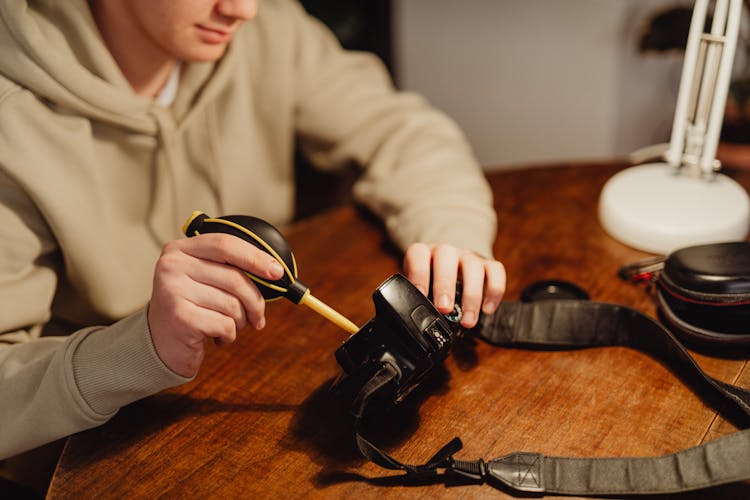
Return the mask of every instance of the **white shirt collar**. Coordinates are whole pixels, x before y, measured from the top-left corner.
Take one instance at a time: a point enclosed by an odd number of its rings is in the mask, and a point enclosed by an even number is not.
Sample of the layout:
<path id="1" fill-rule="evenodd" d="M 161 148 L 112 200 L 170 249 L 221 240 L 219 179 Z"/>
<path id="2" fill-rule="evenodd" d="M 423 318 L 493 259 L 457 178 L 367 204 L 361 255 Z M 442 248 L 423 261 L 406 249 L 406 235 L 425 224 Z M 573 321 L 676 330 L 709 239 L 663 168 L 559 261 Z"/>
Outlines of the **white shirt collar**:
<path id="1" fill-rule="evenodd" d="M 173 67 L 170 72 L 167 80 L 164 86 L 155 98 L 157 104 L 162 107 L 169 107 L 174 101 L 176 97 L 179 84 L 181 66 L 181 62 L 178 61 Z"/>

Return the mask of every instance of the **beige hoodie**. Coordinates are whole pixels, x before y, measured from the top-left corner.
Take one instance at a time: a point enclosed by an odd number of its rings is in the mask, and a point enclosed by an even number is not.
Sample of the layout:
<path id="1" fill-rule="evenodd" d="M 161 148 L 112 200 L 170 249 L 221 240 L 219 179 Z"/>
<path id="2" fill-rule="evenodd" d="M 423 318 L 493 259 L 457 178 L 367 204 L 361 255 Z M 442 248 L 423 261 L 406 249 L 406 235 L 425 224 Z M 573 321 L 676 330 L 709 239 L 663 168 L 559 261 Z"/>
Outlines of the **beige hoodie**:
<path id="1" fill-rule="evenodd" d="M 134 93 L 103 44 L 84 0 L 40 0 L 30 5 L 21 0 L 0 2 L 0 459 L 107 421 L 123 405 L 187 380 L 166 369 L 154 350 L 143 310 L 150 297 L 153 268 L 163 243 L 178 237 L 183 220 L 196 208 L 212 214 L 246 213 L 280 224 L 289 221 L 294 209 L 293 149 L 298 143 L 318 167 L 332 169 L 352 162 L 365 167 L 355 187 L 355 198 L 383 218 L 393 240 L 402 248 L 415 241 L 443 241 L 490 255 L 496 227 L 490 191 L 463 137 L 452 122 L 415 95 L 394 92 L 382 66 L 370 55 L 343 52 L 330 34 L 291 0 L 263 0 L 257 18 L 240 28 L 224 58 L 216 64 L 183 64 L 177 97 L 168 109 Z"/>

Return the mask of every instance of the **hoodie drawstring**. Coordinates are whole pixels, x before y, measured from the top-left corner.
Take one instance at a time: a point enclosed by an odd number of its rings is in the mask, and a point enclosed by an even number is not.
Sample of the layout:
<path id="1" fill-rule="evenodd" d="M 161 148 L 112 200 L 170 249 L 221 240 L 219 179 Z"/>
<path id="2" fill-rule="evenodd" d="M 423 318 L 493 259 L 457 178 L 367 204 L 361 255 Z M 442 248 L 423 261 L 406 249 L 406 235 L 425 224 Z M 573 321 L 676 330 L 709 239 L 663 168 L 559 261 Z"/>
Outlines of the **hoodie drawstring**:
<path id="1" fill-rule="evenodd" d="M 179 193 L 175 155 L 172 143 L 174 135 L 174 124 L 168 109 L 160 108 L 155 108 L 152 112 L 158 128 L 157 137 L 159 148 L 154 158 L 153 177 L 153 183 L 149 214 L 148 226 L 154 237 L 161 244 L 180 236 L 181 216 L 179 209 L 182 205 Z M 169 214 L 166 218 L 164 212 Z"/>

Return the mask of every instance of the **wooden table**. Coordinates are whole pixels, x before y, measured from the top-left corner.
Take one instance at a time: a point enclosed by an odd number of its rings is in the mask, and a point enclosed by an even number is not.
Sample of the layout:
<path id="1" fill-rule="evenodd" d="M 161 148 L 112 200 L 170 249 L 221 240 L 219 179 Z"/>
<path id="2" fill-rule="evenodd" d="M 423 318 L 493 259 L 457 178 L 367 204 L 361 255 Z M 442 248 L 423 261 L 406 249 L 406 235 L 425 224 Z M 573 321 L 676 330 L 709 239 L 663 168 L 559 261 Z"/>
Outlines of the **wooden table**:
<path id="1" fill-rule="evenodd" d="M 190 498 L 269 498 L 494 497 L 505 494 L 489 486 L 404 485 L 392 474 L 360 458 L 351 438 L 350 420 L 329 395 L 328 386 L 339 370 L 332 354 L 347 335 L 304 307 L 281 301 L 270 304 L 263 333 L 246 331 L 232 347 L 210 348 L 197 380 L 128 406 L 104 426 L 69 437 L 49 490 L 49 498 L 161 497 Z M 588 456 L 650 455 L 668 453 L 703 442 L 736 429 L 707 407 L 658 361 L 626 348 L 605 348 L 576 351 L 546 352 L 498 348 L 479 343 L 454 353 L 423 389 L 391 414 L 382 417 L 372 430 L 377 442 L 404 462 L 421 463 L 452 437 L 461 436 L 465 445 L 457 459 L 489 459 L 519 450 L 555 455 Z M 587 289 L 594 300 L 622 303 L 654 315 L 653 305 L 643 287 L 624 283 L 615 276 L 619 266 L 648 256 L 608 237 L 597 223 L 596 204 L 602 186 L 622 165 L 594 164 L 508 171 L 490 174 L 500 226 L 494 254 L 505 263 L 509 277 L 506 300 L 517 300 L 521 289 L 534 280 L 553 278 L 572 280 Z M 295 252 L 302 279 L 316 296 L 362 325 L 374 314 L 370 293 L 389 275 L 399 271 L 400 260 L 384 238 L 381 227 L 349 206 L 298 223 L 284 231 Z M 726 359 L 697 354 L 702 368 L 719 379 L 750 388 L 750 370 L 744 358 Z M 717 488 L 713 495 L 750 497 L 750 483 Z M 750 172 L 729 172 L 749 188 Z"/>

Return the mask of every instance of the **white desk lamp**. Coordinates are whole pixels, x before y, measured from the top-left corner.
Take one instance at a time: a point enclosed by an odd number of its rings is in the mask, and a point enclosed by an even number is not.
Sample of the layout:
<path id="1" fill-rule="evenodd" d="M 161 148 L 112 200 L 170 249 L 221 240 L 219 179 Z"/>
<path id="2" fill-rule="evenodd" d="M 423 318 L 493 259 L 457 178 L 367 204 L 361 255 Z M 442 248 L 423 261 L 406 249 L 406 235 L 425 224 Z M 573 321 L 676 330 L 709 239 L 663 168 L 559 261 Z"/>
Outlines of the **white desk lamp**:
<path id="1" fill-rule="evenodd" d="M 623 170 L 608 180 L 601 193 L 599 203 L 600 223 L 611 236 L 632 247 L 649 252 L 665 254 L 682 247 L 711 242 L 745 240 L 750 228 L 750 203 L 747 192 L 733 180 L 718 172 L 721 163 L 715 158 L 728 90 L 742 11 L 742 0 L 716 0 L 710 33 L 703 32 L 709 0 L 697 0 L 693 10 L 669 148 L 664 157 L 665 162 L 644 164 Z"/>

